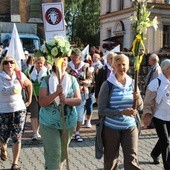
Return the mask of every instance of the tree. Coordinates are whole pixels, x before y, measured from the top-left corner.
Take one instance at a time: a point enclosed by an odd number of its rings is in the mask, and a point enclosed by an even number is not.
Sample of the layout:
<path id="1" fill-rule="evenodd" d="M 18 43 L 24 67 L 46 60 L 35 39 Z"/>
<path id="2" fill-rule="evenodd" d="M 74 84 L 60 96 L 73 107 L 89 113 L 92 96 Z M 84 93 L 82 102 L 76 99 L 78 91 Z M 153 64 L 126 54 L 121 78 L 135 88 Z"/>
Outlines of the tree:
<path id="1" fill-rule="evenodd" d="M 65 18 L 67 25 L 67 34 L 72 42 L 78 45 L 79 46 L 88 44 L 91 46 L 99 46 L 100 32 L 99 15 L 100 17 L 100 7 L 99 0 L 88 0 L 90 1 L 82 0 L 68 0 L 66 1 L 65 2 Z"/>

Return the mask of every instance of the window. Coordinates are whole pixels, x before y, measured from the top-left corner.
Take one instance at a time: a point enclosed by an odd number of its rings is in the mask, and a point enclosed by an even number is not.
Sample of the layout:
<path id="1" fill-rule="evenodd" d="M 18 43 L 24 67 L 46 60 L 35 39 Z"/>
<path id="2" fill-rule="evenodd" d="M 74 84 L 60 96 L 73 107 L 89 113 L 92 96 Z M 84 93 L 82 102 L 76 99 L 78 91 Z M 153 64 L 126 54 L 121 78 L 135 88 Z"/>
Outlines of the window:
<path id="1" fill-rule="evenodd" d="M 24 50 L 25 50 L 29 51 L 29 53 L 34 53 L 34 50 L 38 50 L 39 48 L 39 40 L 38 39 L 28 38 L 21 38 L 21 42 L 23 46 Z"/>
<path id="2" fill-rule="evenodd" d="M 111 36 L 111 29 L 108 29 L 107 32 L 107 38 L 110 38 Z"/>
<path id="3" fill-rule="evenodd" d="M 170 48 L 170 25 L 164 25 L 163 28 L 163 47 L 166 48 Z"/>
<path id="4" fill-rule="evenodd" d="M 165 4 L 170 4 L 170 0 L 165 0 Z"/>
<path id="5" fill-rule="evenodd" d="M 107 0 L 107 11 L 105 12 L 110 13 L 111 11 L 111 0 Z"/>
<path id="6" fill-rule="evenodd" d="M 124 0 L 118 0 L 119 5 L 118 9 L 120 10 L 124 9 Z"/>

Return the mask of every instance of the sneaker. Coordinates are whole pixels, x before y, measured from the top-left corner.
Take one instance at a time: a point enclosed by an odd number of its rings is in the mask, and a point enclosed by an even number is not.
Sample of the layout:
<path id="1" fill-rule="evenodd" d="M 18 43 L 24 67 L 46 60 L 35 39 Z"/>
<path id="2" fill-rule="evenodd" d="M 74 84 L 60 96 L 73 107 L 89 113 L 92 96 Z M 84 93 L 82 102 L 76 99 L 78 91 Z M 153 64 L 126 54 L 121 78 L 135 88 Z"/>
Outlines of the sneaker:
<path id="1" fill-rule="evenodd" d="M 37 138 L 40 139 L 41 139 L 41 136 L 38 132 L 37 134 Z"/>
<path id="2" fill-rule="evenodd" d="M 78 142 L 83 142 L 83 140 L 81 136 L 79 135 L 81 134 L 76 134 L 75 136 L 75 140 Z"/>
<path id="3" fill-rule="evenodd" d="M 86 126 L 87 128 L 91 128 L 92 126 L 90 121 L 88 119 L 86 122 Z"/>
<path id="4" fill-rule="evenodd" d="M 85 116 L 82 121 L 82 125 L 86 124 L 85 123 Z"/>
<path id="5" fill-rule="evenodd" d="M 35 133 L 33 137 L 32 136 L 32 141 L 37 141 L 38 139 L 37 135 Z"/>

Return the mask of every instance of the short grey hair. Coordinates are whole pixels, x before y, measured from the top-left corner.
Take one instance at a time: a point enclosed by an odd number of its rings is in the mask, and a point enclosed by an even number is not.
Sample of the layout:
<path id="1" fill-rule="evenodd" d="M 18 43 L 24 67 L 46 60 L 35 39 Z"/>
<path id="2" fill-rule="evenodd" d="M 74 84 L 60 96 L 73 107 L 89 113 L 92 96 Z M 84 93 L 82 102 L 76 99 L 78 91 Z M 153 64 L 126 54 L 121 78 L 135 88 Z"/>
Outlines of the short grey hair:
<path id="1" fill-rule="evenodd" d="M 76 48 L 74 48 L 71 53 L 72 56 L 82 57 L 82 53 L 80 49 Z"/>
<path id="2" fill-rule="evenodd" d="M 164 70 L 168 70 L 166 69 L 170 68 L 170 59 L 166 59 L 161 62 L 161 66 L 162 72 Z"/>
<path id="3" fill-rule="evenodd" d="M 154 59 L 157 63 L 159 62 L 159 58 L 157 54 L 152 54 L 151 53 L 150 58 Z"/>

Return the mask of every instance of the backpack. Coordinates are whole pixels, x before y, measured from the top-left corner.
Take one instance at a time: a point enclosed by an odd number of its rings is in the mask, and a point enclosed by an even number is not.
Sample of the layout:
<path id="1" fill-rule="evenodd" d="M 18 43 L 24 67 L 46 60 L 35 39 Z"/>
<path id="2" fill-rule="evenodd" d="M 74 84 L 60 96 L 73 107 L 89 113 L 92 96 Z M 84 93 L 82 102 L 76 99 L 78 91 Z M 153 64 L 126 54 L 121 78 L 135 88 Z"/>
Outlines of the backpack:
<path id="1" fill-rule="evenodd" d="M 17 78 L 22 88 L 21 95 L 22 93 L 22 98 L 25 104 L 29 99 L 29 97 L 27 89 L 24 85 L 21 79 L 21 71 L 19 70 L 14 72 L 16 72 L 16 74 Z"/>
<path id="2" fill-rule="evenodd" d="M 139 113 L 138 113 L 135 118 L 136 123 L 138 130 L 138 134 L 140 134 L 141 130 L 141 119 Z M 109 99 L 111 97 L 111 93 L 113 90 L 115 86 L 110 82 L 107 80 L 106 80 L 108 85 L 109 91 Z M 160 80 L 160 79 L 159 78 L 159 80 Z"/>

